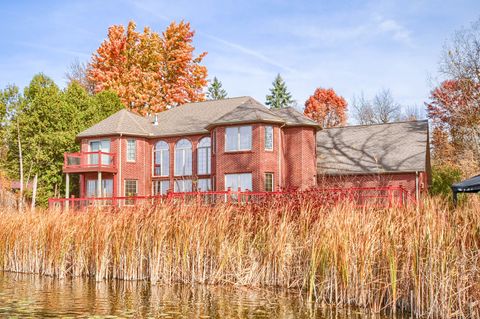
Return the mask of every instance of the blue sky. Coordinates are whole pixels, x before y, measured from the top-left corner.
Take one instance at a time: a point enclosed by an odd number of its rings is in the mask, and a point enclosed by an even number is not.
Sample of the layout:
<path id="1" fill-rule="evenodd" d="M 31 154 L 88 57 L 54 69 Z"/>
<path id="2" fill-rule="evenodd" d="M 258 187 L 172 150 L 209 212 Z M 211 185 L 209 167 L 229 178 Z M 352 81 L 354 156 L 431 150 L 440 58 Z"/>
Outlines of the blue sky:
<path id="1" fill-rule="evenodd" d="M 76 59 L 87 61 L 106 36 L 108 26 L 115 24 L 126 24 L 133 19 L 139 28 L 150 26 L 153 30 L 162 32 L 170 21 L 183 19 L 190 22 L 196 31 L 194 46 L 199 50 L 209 52 L 204 61 L 209 71 L 209 77 L 217 76 L 223 83 L 230 96 L 249 95 L 263 102 L 273 79 L 278 72 L 283 76 L 291 93 L 301 107 L 316 87 L 331 87 L 348 100 L 362 92 L 368 97 L 383 88 L 389 88 L 397 101 L 404 105 L 422 106 L 438 79 L 438 63 L 443 44 L 454 31 L 469 24 L 480 17 L 480 1 L 245 1 L 108 1 L 1 1 L 0 8 L 1 15 L 2 43 L 0 54 L 0 88 L 12 83 L 24 87 L 35 73 L 43 72 L 51 77 L 61 86 L 65 85 L 65 74 L 69 64 Z"/>

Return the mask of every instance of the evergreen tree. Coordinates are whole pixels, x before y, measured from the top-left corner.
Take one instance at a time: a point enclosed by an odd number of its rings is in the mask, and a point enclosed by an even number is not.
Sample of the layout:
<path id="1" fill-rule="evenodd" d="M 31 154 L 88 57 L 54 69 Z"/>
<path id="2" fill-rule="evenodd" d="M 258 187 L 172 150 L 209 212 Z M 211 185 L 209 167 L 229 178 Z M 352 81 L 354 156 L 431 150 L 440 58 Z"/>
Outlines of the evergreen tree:
<path id="1" fill-rule="evenodd" d="M 207 98 L 210 100 L 218 100 L 223 99 L 227 97 L 227 93 L 225 89 L 222 88 L 222 83 L 215 77 L 214 77 L 212 82 L 208 88 L 207 93 Z"/>
<path id="2" fill-rule="evenodd" d="M 288 91 L 285 82 L 278 73 L 273 83 L 273 88 L 270 89 L 270 94 L 266 96 L 266 104 L 271 108 L 282 108 L 289 107 L 293 102 L 292 96 Z"/>
<path id="3" fill-rule="evenodd" d="M 41 73 L 35 76 L 21 95 L 17 87 L 8 87 L 0 93 L 0 110 L 6 110 L 1 129 L 5 144 L 3 154 L 0 160 L 1 169 L 6 171 L 11 179 L 20 179 L 20 153 L 22 154 L 23 178 L 25 186 L 32 181 L 35 175 L 38 175 L 37 203 L 43 206 L 47 204 L 48 198 L 62 194 L 65 186 L 62 171 L 64 152 L 79 151 L 79 146 L 74 139 L 78 133 L 123 108 L 117 95 L 107 91 L 91 96 L 79 83 L 73 82 L 63 91 L 49 78 Z M 75 191 L 75 176 L 72 189 Z M 26 198 L 30 197 L 27 191 Z"/>

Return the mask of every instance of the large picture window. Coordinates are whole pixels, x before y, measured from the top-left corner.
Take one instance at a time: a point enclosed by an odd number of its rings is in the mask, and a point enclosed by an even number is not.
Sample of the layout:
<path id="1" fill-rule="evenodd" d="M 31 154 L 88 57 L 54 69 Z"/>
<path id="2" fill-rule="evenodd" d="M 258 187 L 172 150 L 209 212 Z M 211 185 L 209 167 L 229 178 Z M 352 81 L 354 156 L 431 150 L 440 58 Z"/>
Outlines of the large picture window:
<path id="1" fill-rule="evenodd" d="M 164 141 L 160 141 L 156 143 L 154 150 L 154 176 L 169 176 L 169 145 Z"/>
<path id="2" fill-rule="evenodd" d="M 207 191 L 211 191 L 211 179 L 209 178 L 205 178 L 207 179 L 198 179 L 197 188 L 198 191 L 202 191 L 203 192 Z"/>
<path id="3" fill-rule="evenodd" d="M 210 137 L 205 137 L 200 140 L 198 144 L 197 153 L 197 172 L 199 175 L 203 175 L 210 174 L 211 172 L 211 141 Z"/>
<path id="4" fill-rule="evenodd" d="M 252 174 L 250 173 L 243 173 L 241 174 L 225 174 L 225 187 L 226 191 L 229 187 L 232 191 L 237 191 L 239 187 L 242 191 L 250 190 L 249 191 L 253 190 L 252 189 Z"/>
<path id="5" fill-rule="evenodd" d="M 225 135 L 226 135 L 225 142 L 225 151 L 238 151 L 251 150 L 252 144 L 252 126 L 240 126 L 236 127 L 227 127 Z"/>
<path id="6" fill-rule="evenodd" d="M 192 180 L 187 179 L 183 180 L 175 180 L 174 183 L 174 192 L 192 192 Z"/>
<path id="7" fill-rule="evenodd" d="M 159 195 L 165 195 L 170 188 L 170 182 L 167 180 L 163 180 L 161 181 L 157 180 L 152 182 L 152 193 L 154 196 Z"/>
<path id="8" fill-rule="evenodd" d="M 192 145 L 190 141 L 186 139 L 181 139 L 176 143 L 175 148 L 175 171 L 174 169 L 175 176 L 187 176 L 192 175 Z"/>
<path id="9" fill-rule="evenodd" d="M 273 127 L 271 126 L 265 126 L 265 142 L 264 140 L 265 146 L 265 150 L 273 150 Z"/>

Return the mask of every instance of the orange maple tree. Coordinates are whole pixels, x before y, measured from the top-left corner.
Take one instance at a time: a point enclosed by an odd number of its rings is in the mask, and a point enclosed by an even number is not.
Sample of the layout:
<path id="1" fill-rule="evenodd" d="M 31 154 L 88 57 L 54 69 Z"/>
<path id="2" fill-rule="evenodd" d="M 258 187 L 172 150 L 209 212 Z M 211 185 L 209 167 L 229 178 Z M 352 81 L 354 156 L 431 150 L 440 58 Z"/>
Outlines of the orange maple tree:
<path id="1" fill-rule="evenodd" d="M 183 22 L 178 23 L 172 22 L 161 35 L 147 28 L 141 33 L 137 32 L 135 23 L 130 21 L 126 30 L 122 25 L 111 26 L 108 30 L 108 37 L 101 45 L 93 55 L 88 74 L 89 79 L 95 84 L 95 92 L 106 90 L 111 90 L 117 93 L 124 104 L 130 109 L 142 114 L 149 112 L 161 112 L 169 106 L 174 106 L 188 102 L 202 101 L 206 98 L 202 90 L 207 84 L 207 68 L 200 63 L 206 54 L 206 51 L 195 57 L 192 43 L 194 34 L 189 23 Z"/>
<path id="2" fill-rule="evenodd" d="M 312 96 L 309 97 L 305 103 L 304 115 L 319 123 L 322 128 L 326 128 L 344 125 L 346 122 L 346 117 L 347 103 L 344 98 L 336 94 L 336 92 L 332 89 L 317 88 Z"/>

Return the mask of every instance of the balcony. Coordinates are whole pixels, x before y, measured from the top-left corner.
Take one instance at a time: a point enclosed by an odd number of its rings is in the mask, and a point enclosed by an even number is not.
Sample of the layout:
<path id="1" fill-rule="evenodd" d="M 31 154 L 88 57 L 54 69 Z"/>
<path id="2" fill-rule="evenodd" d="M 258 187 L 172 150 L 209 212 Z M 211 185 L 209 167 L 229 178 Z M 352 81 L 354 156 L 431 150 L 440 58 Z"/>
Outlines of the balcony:
<path id="1" fill-rule="evenodd" d="M 117 171 L 116 164 L 116 154 L 98 151 L 96 152 L 89 152 L 67 153 L 64 154 L 64 159 L 63 172 L 67 173 L 100 172 L 107 172 L 114 173 Z"/>

